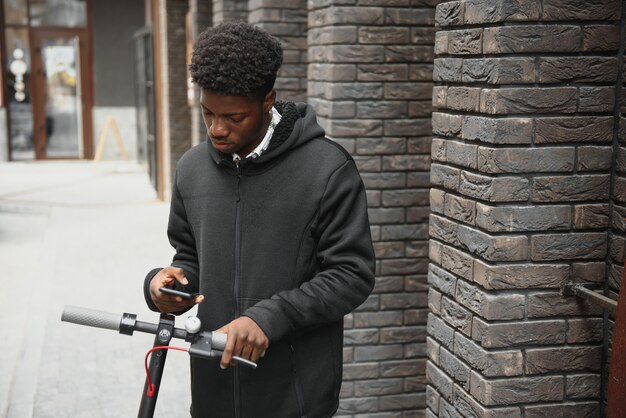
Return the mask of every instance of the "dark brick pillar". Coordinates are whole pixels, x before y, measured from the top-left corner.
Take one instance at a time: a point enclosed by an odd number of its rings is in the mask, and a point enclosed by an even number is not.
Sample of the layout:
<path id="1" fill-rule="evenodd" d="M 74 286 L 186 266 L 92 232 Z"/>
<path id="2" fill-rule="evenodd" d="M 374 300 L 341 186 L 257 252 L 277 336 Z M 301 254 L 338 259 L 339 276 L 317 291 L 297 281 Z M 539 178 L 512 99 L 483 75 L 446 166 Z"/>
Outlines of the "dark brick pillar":
<path id="1" fill-rule="evenodd" d="M 431 222 L 429 318 L 427 416 L 505 417 L 596 416 L 600 414 L 603 321 L 601 308 L 580 299 L 561 297 L 560 287 L 570 281 L 604 284 L 608 252 L 612 149 L 616 124 L 614 110 L 618 63 L 620 0 L 596 2 L 561 0 L 465 1 L 444 2 L 437 7 L 436 21 L 442 28 L 436 35 L 433 104 L 438 110 L 433 116 Z"/>
<path id="2" fill-rule="evenodd" d="M 166 5 L 167 32 L 168 90 L 168 106 L 171 174 L 173 180 L 176 164 L 184 152 L 191 148 L 191 111 L 188 105 L 187 90 L 186 51 L 185 47 L 186 39 L 186 30 L 185 19 L 189 7 L 188 0 L 167 0 Z"/>
<path id="3" fill-rule="evenodd" d="M 213 0 L 213 23 L 216 24 L 229 21 L 248 21 L 248 0 Z"/>
<path id="4" fill-rule="evenodd" d="M 413 417 L 422 416 L 425 406 L 426 320 L 428 312 L 427 305 L 428 201 L 430 157 L 432 74 L 434 31 L 434 1 L 404 1 L 372 0 L 365 2 L 327 1 L 309 1 L 308 32 L 309 49 L 308 86 L 309 102 L 317 109 L 319 119 L 329 137 L 344 145 L 355 158 L 367 188 L 370 218 L 378 261 L 376 288 L 368 301 L 345 320 L 344 379 L 339 416 Z"/>
<path id="5" fill-rule="evenodd" d="M 213 18 L 213 9 L 211 1 L 199 0 L 191 0 L 196 2 L 195 8 L 196 10 L 196 23 L 198 32 L 201 32 L 212 24 Z"/>
<path id="6" fill-rule="evenodd" d="M 306 101 L 307 83 L 307 9 L 306 0 L 294 0 L 290 1 L 276 0 L 249 0 L 249 22 L 265 30 L 281 40 L 284 52 L 284 60 L 277 79 L 275 87 L 277 91 L 279 100 L 298 101 L 302 102 Z"/>
<path id="7" fill-rule="evenodd" d="M 626 71 L 626 62 L 624 57 L 626 29 L 626 1 L 622 1 L 622 12 L 620 46 L 618 57 L 619 63 L 618 67 L 619 81 L 616 87 L 617 96 L 616 117 L 619 121 L 619 128 L 615 132 L 613 152 L 614 157 L 611 199 L 609 214 L 610 229 L 609 236 L 608 278 L 606 286 L 607 293 L 616 300 L 622 286 L 621 281 L 623 273 L 626 254 L 625 250 L 626 242 L 626 99 L 625 95 Z M 610 349 L 612 332 L 606 332 L 605 337 L 606 347 Z M 614 317 L 609 317 L 607 323 L 609 329 L 613 327 Z M 608 351 L 607 360 L 613 354 Z M 605 366 L 608 370 L 608 360 Z"/>
<path id="8" fill-rule="evenodd" d="M 198 35 L 213 24 L 213 6 L 211 1 L 199 0 L 190 0 L 190 9 L 192 10 L 194 19 L 193 26 L 193 45 L 197 41 Z M 207 139 L 207 132 L 201 114 L 199 102 L 200 92 L 200 88 L 194 84 L 194 99 L 191 108 L 191 126 L 195 131 L 193 137 L 198 143 Z"/>

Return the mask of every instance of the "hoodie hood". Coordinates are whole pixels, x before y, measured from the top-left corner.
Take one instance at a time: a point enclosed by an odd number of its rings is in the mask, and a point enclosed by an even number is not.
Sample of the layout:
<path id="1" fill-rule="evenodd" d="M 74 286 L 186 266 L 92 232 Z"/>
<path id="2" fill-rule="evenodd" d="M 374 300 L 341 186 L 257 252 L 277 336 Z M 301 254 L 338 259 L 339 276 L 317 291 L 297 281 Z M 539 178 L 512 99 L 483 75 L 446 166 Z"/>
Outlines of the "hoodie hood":
<path id="1" fill-rule="evenodd" d="M 269 145 L 266 151 L 260 156 L 246 162 L 250 164 L 260 165 L 277 158 L 289 150 L 296 148 L 316 138 L 322 138 L 326 135 L 324 129 L 318 124 L 315 112 L 310 104 L 276 101 L 274 106 L 281 115 L 281 119 L 279 123 L 275 128 Z M 211 141 L 207 139 L 209 152 L 215 161 L 219 165 L 232 163 L 232 157 L 228 154 L 221 153 L 213 147 Z"/>

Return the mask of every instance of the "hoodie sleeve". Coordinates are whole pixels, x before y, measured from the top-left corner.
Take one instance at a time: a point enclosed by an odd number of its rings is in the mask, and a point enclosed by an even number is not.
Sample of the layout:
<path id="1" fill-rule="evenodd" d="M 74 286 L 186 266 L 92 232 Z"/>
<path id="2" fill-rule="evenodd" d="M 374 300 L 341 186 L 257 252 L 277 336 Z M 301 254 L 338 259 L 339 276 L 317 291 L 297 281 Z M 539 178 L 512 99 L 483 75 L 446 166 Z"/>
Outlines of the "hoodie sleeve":
<path id="1" fill-rule="evenodd" d="M 259 302 L 244 312 L 261 327 L 272 343 L 289 333 L 296 332 L 306 327 L 337 321 L 363 303 L 373 289 L 374 281 L 375 260 L 367 211 L 365 189 L 353 160 L 349 159 L 330 176 L 323 196 L 319 212 L 317 260 L 320 266 L 320 272 L 297 288 L 280 292 L 270 298 Z"/>
<path id="2" fill-rule="evenodd" d="M 199 266 L 194 235 L 192 230 L 188 222 L 184 202 L 176 181 L 174 181 L 168 226 L 167 230 L 169 241 L 172 246 L 175 250 L 175 254 L 171 265 L 183 269 L 188 280 L 189 284 L 183 287 L 177 283 L 173 288 L 193 293 L 198 292 L 199 287 L 198 276 Z M 162 269 L 158 268 L 149 272 L 144 281 L 144 297 L 149 308 L 154 311 L 158 311 L 151 298 L 149 288 L 151 279 Z"/>
<path id="3" fill-rule="evenodd" d="M 199 265 L 195 239 L 193 232 L 188 220 L 183 198 L 176 180 L 174 182 L 172 199 L 167 233 L 170 243 L 175 250 L 175 254 L 171 265 L 175 267 L 182 268 L 189 283 L 184 290 L 193 293 L 199 292 Z"/>

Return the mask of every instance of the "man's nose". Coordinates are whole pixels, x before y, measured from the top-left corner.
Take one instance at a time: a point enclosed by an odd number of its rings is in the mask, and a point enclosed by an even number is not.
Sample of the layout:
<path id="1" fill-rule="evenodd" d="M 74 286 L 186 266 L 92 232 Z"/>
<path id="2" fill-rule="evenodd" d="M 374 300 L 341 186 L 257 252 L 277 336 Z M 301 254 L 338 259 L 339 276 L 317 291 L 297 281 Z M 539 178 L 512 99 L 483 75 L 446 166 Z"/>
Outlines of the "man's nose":
<path id="1" fill-rule="evenodd" d="M 228 134 L 228 130 L 225 124 L 221 119 L 222 118 L 214 118 L 210 127 L 209 130 L 210 135 L 215 138 L 222 138 L 227 136 Z"/>

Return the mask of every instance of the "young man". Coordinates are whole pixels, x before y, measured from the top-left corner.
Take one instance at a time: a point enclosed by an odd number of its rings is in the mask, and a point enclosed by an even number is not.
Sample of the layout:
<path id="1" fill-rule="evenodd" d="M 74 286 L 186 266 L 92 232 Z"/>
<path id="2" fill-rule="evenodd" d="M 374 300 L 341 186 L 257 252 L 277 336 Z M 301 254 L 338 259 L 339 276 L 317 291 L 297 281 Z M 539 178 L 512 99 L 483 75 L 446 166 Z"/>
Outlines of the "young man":
<path id="1" fill-rule="evenodd" d="M 365 190 L 353 160 L 344 149 L 326 138 L 310 105 L 275 101 L 274 82 L 283 57 L 280 43 L 268 34 L 245 23 L 222 24 L 201 33 L 191 63 L 192 78 L 201 88 L 201 106 L 209 140 L 188 151 L 177 164 L 168 229 L 169 239 L 176 251 L 172 265 L 152 271 L 146 278 L 144 289 L 147 303 L 154 311 L 182 313 L 198 302 L 198 315 L 205 329 L 226 332 L 229 338 L 221 361 L 191 360 L 192 416 L 225 418 L 330 417 L 338 409 L 342 372 L 343 317 L 365 301 L 373 288 L 375 263 L 368 222 Z M 165 286 L 201 293 L 193 303 L 160 293 L 158 289 Z M 233 354 L 258 362 L 258 368 L 230 367 Z"/>

